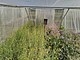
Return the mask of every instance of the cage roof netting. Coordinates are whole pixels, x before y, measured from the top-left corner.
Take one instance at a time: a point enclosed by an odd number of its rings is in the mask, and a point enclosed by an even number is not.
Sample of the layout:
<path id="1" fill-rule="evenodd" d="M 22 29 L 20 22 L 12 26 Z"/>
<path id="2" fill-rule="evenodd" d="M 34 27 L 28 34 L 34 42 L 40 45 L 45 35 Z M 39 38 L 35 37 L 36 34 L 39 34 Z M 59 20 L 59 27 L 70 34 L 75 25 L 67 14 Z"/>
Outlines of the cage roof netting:
<path id="1" fill-rule="evenodd" d="M 18 7 L 31 7 L 40 8 L 38 7 L 43 8 L 80 8 L 80 0 L 0 0 L 0 4 L 1 6 L 5 6 Z"/>
<path id="2" fill-rule="evenodd" d="M 72 9 L 80 8 L 80 0 L 59 0 L 55 3 L 54 7 L 61 8 L 74 8 Z"/>
<path id="3" fill-rule="evenodd" d="M 52 5 L 58 0 L 0 0 L 0 5 L 7 6 L 12 6 L 25 7 L 52 7 Z"/>

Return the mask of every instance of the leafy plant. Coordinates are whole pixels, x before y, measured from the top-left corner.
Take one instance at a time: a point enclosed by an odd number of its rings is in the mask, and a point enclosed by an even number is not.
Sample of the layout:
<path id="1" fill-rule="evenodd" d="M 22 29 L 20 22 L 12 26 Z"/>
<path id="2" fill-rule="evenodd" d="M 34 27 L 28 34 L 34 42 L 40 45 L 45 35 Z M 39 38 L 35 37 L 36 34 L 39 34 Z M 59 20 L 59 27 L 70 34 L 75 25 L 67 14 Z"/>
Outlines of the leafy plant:
<path id="1" fill-rule="evenodd" d="M 80 43 L 77 43 L 78 40 L 79 42 L 80 37 L 79 39 L 80 36 L 69 32 L 65 32 L 64 29 L 65 28 L 61 26 L 60 29 L 60 36 L 59 37 L 55 37 L 49 34 L 45 36 L 46 41 L 46 45 L 45 46 L 48 51 L 48 56 L 49 56 L 51 60 L 69 60 L 73 58 L 74 57 L 75 57 L 79 58 L 80 54 L 79 48 L 80 50 L 79 45 Z M 48 32 L 47 31 L 47 33 L 48 33 Z M 76 46 L 76 44 L 77 44 L 77 45 Z"/>

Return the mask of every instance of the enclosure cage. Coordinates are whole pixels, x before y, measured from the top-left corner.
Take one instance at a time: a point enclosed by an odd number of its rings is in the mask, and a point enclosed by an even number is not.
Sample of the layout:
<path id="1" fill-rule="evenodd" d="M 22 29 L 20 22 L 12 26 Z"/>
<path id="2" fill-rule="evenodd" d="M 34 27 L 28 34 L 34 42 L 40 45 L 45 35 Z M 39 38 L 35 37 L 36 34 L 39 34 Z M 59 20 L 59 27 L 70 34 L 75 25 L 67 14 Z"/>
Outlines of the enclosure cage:
<path id="1" fill-rule="evenodd" d="M 35 23 L 37 24 L 42 23 L 44 23 L 44 19 L 48 19 L 48 25 L 51 24 L 56 23 L 57 26 L 62 26 L 60 25 L 64 26 L 65 30 L 69 30 L 75 33 L 79 33 L 80 31 L 80 20 L 79 22 L 80 18 L 79 16 L 80 12 L 79 9 L 70 9 L 66 16 L 64 18 L 64 16 L 66 13 L 68 9 L 50 9 L 46 8 L 42 9 L 38 8 L 39 9 L 27 8 L 21 8 L 7 7 L 0 7 L 0 18 L 1 16 L 0 21 L 0 37 L 1 35 L 0 40 L 6 39 L 4 38 L 8 36 L 8 34 L 9 34 L 16 29 L 17 29 L 24 24 L 29 20 L 31 20 Z"/>
<path id="2" fill-rule="evenodd" d="M 1 47 L 0 54 L 0 59 L 3 60 L 76 60 L 74 59 L 80 60 L 80 40 L 80 21 L 80 1 L 78 0 L 59 0 L 34 0 L 36 1 L 30 0 L 13 0 L 15 1 L 11 0 L 4 1 L 6 0 L 0 0 L 0 49 Z"/>

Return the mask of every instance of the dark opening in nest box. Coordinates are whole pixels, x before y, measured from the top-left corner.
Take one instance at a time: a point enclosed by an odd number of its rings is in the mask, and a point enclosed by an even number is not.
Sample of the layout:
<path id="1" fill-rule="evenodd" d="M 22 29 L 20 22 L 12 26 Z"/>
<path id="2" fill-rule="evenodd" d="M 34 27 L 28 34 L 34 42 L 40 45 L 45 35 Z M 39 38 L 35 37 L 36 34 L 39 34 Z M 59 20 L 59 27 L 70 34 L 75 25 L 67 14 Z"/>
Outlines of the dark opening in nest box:
<path id="1" fill-rule="evenodd" d="M 44 19 L 44 25 L 48 25 L 47 24 L 48 19 Z"/>

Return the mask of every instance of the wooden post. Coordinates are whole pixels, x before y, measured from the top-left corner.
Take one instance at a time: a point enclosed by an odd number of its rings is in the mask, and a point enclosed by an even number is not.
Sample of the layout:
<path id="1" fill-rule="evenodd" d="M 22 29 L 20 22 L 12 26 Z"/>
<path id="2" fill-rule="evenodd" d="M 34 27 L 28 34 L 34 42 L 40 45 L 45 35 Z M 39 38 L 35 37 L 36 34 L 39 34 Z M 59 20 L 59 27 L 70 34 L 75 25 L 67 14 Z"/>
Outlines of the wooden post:
<path id="1" fill-rule="evenodd" d="M 44 33 L 46 34 L 45 28 L 47 24 L 48 19 L 44 19 Z"/>

